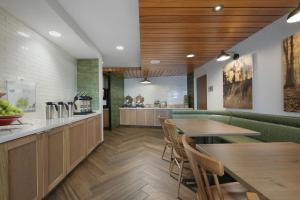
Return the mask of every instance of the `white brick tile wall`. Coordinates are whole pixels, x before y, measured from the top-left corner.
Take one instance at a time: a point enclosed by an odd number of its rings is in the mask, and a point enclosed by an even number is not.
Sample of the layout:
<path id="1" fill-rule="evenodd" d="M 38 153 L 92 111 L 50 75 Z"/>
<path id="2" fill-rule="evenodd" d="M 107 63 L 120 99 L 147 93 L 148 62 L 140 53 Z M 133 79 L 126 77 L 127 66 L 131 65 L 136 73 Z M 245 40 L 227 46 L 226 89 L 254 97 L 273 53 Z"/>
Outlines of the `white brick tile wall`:
<path id="1" fill-rule="evenodd" d="M 18 76 L 24 78 L 25 80 L 34 81 L 37 86 L 37 95 L 36 99 L 37 103 L 37 111 L 34 113 L 29 113 L 25 115 L 35 117 L 40 116 L 44 116 L 45 109 L 44 108 L 45 102 L 50 101 L 65 101 L 72 100 L 76 92 L 76 59 L 50 41 L 36 33 L 4 10 L 0 7 L 0 89 L 5 89 L 5 80 L 17 80 Z M 17 34 L 18 31 L 22 31 L 31 35 L 30 39 L 23 37 Z"/>

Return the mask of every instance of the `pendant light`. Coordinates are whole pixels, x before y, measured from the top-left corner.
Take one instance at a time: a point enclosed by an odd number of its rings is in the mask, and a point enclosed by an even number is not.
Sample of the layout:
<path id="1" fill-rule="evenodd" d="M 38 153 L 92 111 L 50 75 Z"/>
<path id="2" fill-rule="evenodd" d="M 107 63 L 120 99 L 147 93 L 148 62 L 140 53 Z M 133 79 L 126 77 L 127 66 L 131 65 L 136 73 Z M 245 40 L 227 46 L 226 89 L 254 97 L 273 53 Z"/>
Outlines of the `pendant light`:
<path id="1" fill-rule="evenodd" d="M 151 84 L 151 81 L 146 77 L 139 83 L 146 84 Z"/>
<path id="2" fill-rule="evenodd" d="M 142 73 L 144 78 L 141 82 L 140 80 L 140 83 L 146 85 L 147 84 L 151 84 L 151 82 L 148 78 L 149 73 L 149 69 L 148 68 L 144 68 L 142 71 Z"/>
<path id="3" fill-rule="evenodd" d="M 291 12 L 288 16 L 287 19 L 287 23 L 295 23 L 300 21 L 300 3 L 299 3 L 298 7 Z"/>
<path id="4" fill-rule="evenodd" d="M 225 52 L 223 49 L 220 54 L 218 56 L 216 60 L 219 62 L 222 62 L 230 59 L 231 57 L 235 60 L 239 59 L 239 54 L 235 53 L 233 53 Z"/>
<path id="5" fill-rule="evenodd" d="M 231 56 L 229 54 L 222 50 L 220 54 L 219 55 L 216 60 L 219 62 L 225 61 L 231 58 Z"/>

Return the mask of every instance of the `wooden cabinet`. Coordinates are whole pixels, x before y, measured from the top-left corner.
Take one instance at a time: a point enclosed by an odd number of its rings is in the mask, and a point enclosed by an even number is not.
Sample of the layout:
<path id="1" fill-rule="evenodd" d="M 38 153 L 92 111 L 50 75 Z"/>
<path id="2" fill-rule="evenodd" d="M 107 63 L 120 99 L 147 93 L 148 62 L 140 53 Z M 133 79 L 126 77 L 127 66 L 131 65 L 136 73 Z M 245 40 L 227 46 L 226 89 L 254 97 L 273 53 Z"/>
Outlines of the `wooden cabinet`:
<path id="1" fill-rule="evenodd" d="M 87 154 L 88 154 L 93 150 L 96 145 L 96 137 L 95 122 L 94 118 L 89 118 L 87 121 Z"/>
<path id="2" fill-rule="evenodd" d="M 145 121 L 144 125 L 147 126 L 154 126 L 154 110 L 152 109 L 145 109 Z"/>
<path id="3" fill-rule="evenodd" d="M 120 125 L 126 125 L 126 110 L 124 109 L 120 109 Z"/>
<path id="4" fill-rule="evenodd" d="M 65 136 L 66 128 L 64 127 L 58 127 L 60 128 L 53 129 L 46 133 L 42 135 L 43 141 L 42 139 L 43 149 L 43 161 L 44 165 L 43 169 L 44 173 L 44 192 L 45 194 L 49 192 L 65 177 L 66 173 L 66 161 L 65 163 L 66 153 Z"/>
<path id="5" fill-rule="evenodd" d="M 141 126 L 154 126 L 154 110 L 152 109 L 136 109 L 136 125 Z"/>
<path id="6" fill-rule="evenodd" d="M 64 179 L 66 175 L 84 159 L 86 158 L 87 152 L 91 152 L 99 143 L 103 141 L 102 122 L 102 117 L 100 115 L 71 124 L 53 129 L 41 134 L 36 134 L 0 144 L 0 200 L 40 200 L 45 196 Z"/>
<path id="7" fill-rule="evenodd" d="M 67 137 L 67 171 L 69 172 L 75 167 L 85 158 L 87 153 L 86 151 L 87 147 L 86 146 L 87 142 L 86 141 L 87 137 L 86 130 L 86 120 L 83 120 L 70 125 L 68 130 Z"/>
<path id="8" fill-rule="evenodd" d="M 103 109 L 103 124 L 104 128 L 109 128 L 109 109 Z"/>
<path id="9" fill-rule="evenodd" d="M 139 126 L 144 126 L 146 122 L 146 114 L 144 109 L 137 109 L 136 112 L 136 122 L 135 124 Z"/>
<path id="10" fill-rule="evenodd" d="M 89 154 L 97 145 L 101 143 L 103 139 L 102 139 L 103 137 L 101 125 L 101 118 L 99 117 L 92 117 L 94 118 L 89 118 L 87 121 L 87 154 Z"/>
<path id="11" fill-rule="evenodd" d="M 102 125 L 102 121 L 101 116 L 98 116 L 93 119 L 95 119 L 95 123 L 96 137 L 96 146 L 103 142 L 104 141 L 104 137 Z"/>
<path id="12" fill-rule="evenodd" d="M 7 200 L 18 200 L 23 199 L 30 200 L 41 199 L 43 187 L 42 178 L 42 166 L 40 150 L 41 146 L 38 134 L 26 137 L 22 138 L 6 143 L 0 144 L 0 186 L 0 199 Z"/>
<path id="13" fill-rule="evenodd" d="M 136 109 L 120 109 L 120 124 L 123 125 L 136 125 L 137 121 L 136 114 Z"/>
<path id="14" fill-rule="evenodd" d="M 159 116 L 165 117 L 169 117 L 170 115 L 170 109 L 148 109 L 138 108 L 136 109 L 120 109 L 120 124 L 123 125 L 128 125 L 147 126 L 160 126 L 160 123 L 158 119 Z"/>

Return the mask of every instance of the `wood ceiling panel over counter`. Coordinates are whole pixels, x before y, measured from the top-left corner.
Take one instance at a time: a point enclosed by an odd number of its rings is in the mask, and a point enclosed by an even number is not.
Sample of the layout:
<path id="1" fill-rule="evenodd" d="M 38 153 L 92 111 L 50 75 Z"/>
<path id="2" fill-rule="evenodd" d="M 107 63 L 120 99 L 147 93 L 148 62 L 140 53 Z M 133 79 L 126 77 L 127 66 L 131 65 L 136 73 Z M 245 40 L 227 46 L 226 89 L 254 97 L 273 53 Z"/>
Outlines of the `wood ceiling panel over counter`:
<path id="1" fill-rule="evenodd" d="M 188 72 L 214 58 L 219 54 L 221 50 L 227 50 L 239 42 L 245 39 L 262 28 L 286 14 L 298 5 L 299 0 L 139 0 L 140 14 L 141 52 L 141 59 L 142 69 L 146 69 L 149 71 L 161 71 L 157 74 L 163 74 L 182 75 Z M 224 9 L 220 12 L 214 12 L 212 8 L 218 5 L 223 5 Z M 160 60 L 160 65 L 155 65 L 149 64 L 151 60 Z M 185 58 L 189 54 L 194 54 L 195 58 Z"/>
<path id="2" fill-rule="evenodd" d="M 140 67 L 103 67 L 103 73 L 108 74 L 110 73 L 115 74 L 123 75 L 126 78 L 144 78 L 145 76 L 150 77 L 170 76 L 186 75 L 185 65 L 171 64 L 173 65 L 164 65 L 163 69 L 162 67 L 155 68 L 155 70 L 149 70 L 149 68 L 143 69 Z"/>

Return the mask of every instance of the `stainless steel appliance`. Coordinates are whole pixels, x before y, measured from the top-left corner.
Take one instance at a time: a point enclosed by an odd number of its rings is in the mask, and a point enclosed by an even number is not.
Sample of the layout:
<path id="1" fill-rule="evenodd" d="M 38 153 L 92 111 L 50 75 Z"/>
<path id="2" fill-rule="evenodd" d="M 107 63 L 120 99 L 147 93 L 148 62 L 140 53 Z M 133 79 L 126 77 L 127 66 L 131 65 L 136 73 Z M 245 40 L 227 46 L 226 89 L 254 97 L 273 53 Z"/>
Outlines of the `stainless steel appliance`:
<path id="1" fill-rule="evenodd" d="M 85 95 L 76 95 L 74 99 L 74 114 L 77 115 L 87 114 L 92 113 L 92 97 Z"/>
<path id="2" fill-rule="evenodd" d="M 54 117 L 56 112 L 57 113 L 58 111 L 58 105 L 53 102 L 46 102 L 46 118 L 47 120 L 55 118 Z"/>
<path id="3" fill-rule="evenodd" d="M 67 116 L 67 112 L 69 109 L 68 105 L 66 103 L 62 102 L 58 102 L 58 112 L 57 110 L 58 114 L 58 118 L 63 118 Z"/>
<path id="4" fill-rule="evenodd" d="M 163 108 L 167 108 L 167 101 L 161 101 L 160 103 L 160 107 Z"/>
<path id="5" fill-rule="evenodd" d="M 68 117 L 72 117 L 74 114 L 74 103 L 73 102 L 69 102 L 67 103 L 68 107 L 67 114 Z"/>

